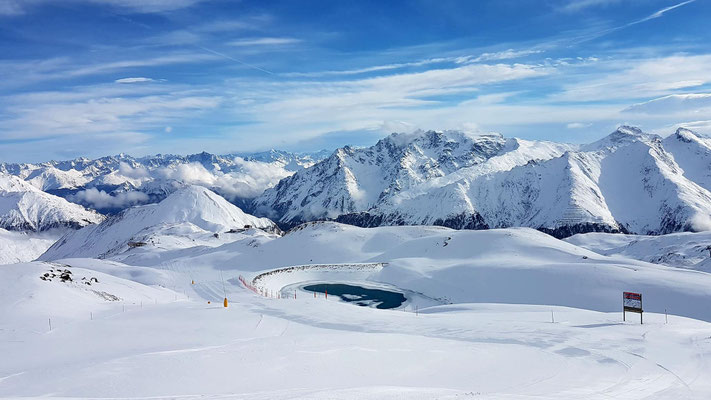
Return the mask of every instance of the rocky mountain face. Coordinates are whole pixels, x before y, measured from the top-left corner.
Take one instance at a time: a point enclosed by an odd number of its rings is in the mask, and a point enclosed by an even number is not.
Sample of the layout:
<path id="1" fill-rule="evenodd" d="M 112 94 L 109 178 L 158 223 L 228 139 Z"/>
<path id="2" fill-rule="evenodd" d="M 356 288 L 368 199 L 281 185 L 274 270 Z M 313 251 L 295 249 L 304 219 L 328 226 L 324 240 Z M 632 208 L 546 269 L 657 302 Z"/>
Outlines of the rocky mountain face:
<path id="1" fill-rule="evenodd" d="M 360 226 L 401 225 L 438 225 L 461 229 L 480 229 L 519 226 L 532 227 L 561 238 L 583 232 L 623 232 L 653 234 L 711 229 L 711 141 L 683 128 L 665 139 L 623 125 L 610 135 L 594 143 L 578 146 L 504 138 L 498 135 L 473 136 L 460 132 L 417 132 L 413 134 L 394 134 L 365 149 L 342 148 L 323 161 L 284 180 L 255 199 L 253 207 L 256 212 L 270 217 L 287 227 L 314 219 L 331 219 Z"/>

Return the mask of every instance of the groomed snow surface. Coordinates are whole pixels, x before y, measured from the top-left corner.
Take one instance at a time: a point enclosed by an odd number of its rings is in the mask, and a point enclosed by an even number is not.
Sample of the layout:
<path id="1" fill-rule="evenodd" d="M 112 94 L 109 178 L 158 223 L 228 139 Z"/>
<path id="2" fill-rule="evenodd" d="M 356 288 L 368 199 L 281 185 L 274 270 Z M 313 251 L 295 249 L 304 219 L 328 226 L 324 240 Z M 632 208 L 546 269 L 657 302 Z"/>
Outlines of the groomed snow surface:
<path id="1" fill-rule="evenodd" d="M 185 243 L 186 231 L 170 246 L 148 243 L 139 247 L 115 247 L 104 259 L 70 258 L 0 266 L 0 397 L 40 398 L 201 399 L 543 399 L 711 399 L 711 274 L 653 264 L 628 258 L 604 256 L 527 228 L 463 232 L 437 227 L 386 227 L 365 229 L 334 223 L 311 223 L 281 237 L 255 228 L 221 236 L 213 243 L 198 239 L 193 247 Z M 389 310 L 362 307 L 300 290 L 308 282 L 348 283 L 399 291 L 409 297 L 403 306 Z M 623 324 L 620 309 L 623 290 L 644 293 L 644 325 L 631 313 Z M 239 275 L 249 282 L 261 275 L 258 282 L 273 297 L 262 297 L 240 284 Z M 128 229 L 102 229 L 104 242 L 125 241 Z M 205 193 L 190 191 L 185 198 L 202 197 Z M 201 239 L 210 226 L 204 225 L 196 234 Z M 70 254 L 78 248 L 67 240 Z M 170 231 L 162 230 L 160 238 L 170 237 Z M 221 306 L 226 294 L 230 307 Z M 190 215 L 195 222 L 205 215 Z"/>

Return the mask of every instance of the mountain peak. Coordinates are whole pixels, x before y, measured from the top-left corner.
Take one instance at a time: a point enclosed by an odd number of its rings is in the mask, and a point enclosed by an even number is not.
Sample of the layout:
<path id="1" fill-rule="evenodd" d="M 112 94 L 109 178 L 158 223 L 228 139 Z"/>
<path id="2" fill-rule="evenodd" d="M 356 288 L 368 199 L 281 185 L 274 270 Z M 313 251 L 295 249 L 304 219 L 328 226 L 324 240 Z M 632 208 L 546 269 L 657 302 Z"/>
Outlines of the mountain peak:
<path id="1" fill-rule="evenodd" d="M 71 233 L 54 245 L 41 258 L 45 260 L 73 257 L 102 257 L 108 254 L 117 254 L 131 248 L 130 241 L 149 243 L 152 237 L 163 234 L 174 235 L 186 231 L 210 234 L 227 232 L 251 227 L 277 231 L 275 224 L 267 218 L 259 218 L 246 213 L 217 194 L 201 186 L 188 185 L 177 190 L 158 203 L 129 208 L 97 225 L 90 226 Z"/>
<path id="2" fill-rule="evenodd" d="M 699 140 L 699 137 L 692 131 L 688 129 L 681 127 L 680 127 L 676 130 L 675 135 L 675 137 L 679 140 L 689 143 L 691 142 L 695 142 Z"/>
<path id="3" fill-rule="evenodd" d="M 620 125 L 613 134 L 619 134 L 633 136 L 641 136 L 646 134 L 638 127 L 626 125 Z"/>
<path id="4" fill-rule="evenodd" d="M 582 146 L 580 150 L 587 151 L 598 151 L 603 150 L 610 151 L 614 151 L 618 148 L 625 145 L 636 142 L 648 142 L 659 136 L 643 132 L 640 128 L 627 125 L 621 125 L 613 132 L 607 136 L 597 141 L 587 145 Z"/>

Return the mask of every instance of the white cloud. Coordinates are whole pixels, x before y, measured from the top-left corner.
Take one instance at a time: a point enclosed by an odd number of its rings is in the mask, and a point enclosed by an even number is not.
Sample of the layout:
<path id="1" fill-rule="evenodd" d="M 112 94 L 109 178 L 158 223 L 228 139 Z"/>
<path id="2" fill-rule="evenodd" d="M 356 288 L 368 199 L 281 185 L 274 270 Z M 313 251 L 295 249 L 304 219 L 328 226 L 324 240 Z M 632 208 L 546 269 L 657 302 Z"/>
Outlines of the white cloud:
<path id="1" fill-rule="evenodd" d="M 525 57 L 530 55 L 542 53 L 542 50 L 519 50 L 509 49 L 504 51 L 489 53 L 484 53 L 476 57 L 468 59 L 460 59 L 459 62 L 472 62 L 495 61 L 504 60 Z"/>
<path id="2" fill-rule="evenodd" d="M 435 58 L 411 62 L 380 65 L 347 70 L 333 70 L 310 72 L 300 72 L 282 73 L 281 76 L 290 77 L 310 77 L 346 75 L 355 75 L 373 72 L 378 72 L 404 68 L 411 67 L 425 66 L 425 65 L 449 62 L 454 62 L 462 57 L 451 57 L 449 58 Z"/>
<path id="3" fill-rule="evenodd" d="M 134 12 L 143 13 L 157 13 L 190 7 L 205 0 L 87 0 L 93 3 L 108 5 Z"/>
<path id="4" fill-rule="evenodd" d="M 128 164 L 124 162 L 120 162 L 118 172 L 119 174 L 129 178 L 138 179 L 146 178 L 150 176 L 149 171 L 143 166 L 139 166 L 135 168 Z"/>
<path id="5" fill-rule="evenodd" d="M 667 95 L 671 90 L 695 87 L 711 83 L 711 68 L 707 68 L 711 61 L 711 55 L 680 55 L 640 60 L 616 60 L 604 62 L 600 61 L 594 70 L 585 75 L 579 75 L 578 82 L 568 84 L 564 86 L 563 93 L 555 95 L 558 100 L 571 101 L 593 101 L 638 98 L 646 98 Z"/>
<path id="6" fill-rule="evenodd" d="M 552 72 L 549 68 L 522 64 L 499 64 L 493 65 L 469 64 L 447 69 L 436 69 L 420 72 L 332 82 L 287 82 L 276 85 L 260 85 L 252 92 L 258 95 L 253 104 L 238 106 L 239 112 L 254 120 L 261 121 L 269 136 L 275 136 L 274 132 L 288 131 L 295 141 L 321 134 L 325 132 L 366 130 L 379 129 L 385 121 L 399 120 L 414 123 L 411 119 L 440 114 L 445 110 L 452 110 L 454 106 L 431 98 L 442 95 L 471 94 L 490 84 L 543 76 Z M 237 85 L 244 91 L 249 82 L 238 81 Z M 481 102 L 494 101 L 487 96 L 482 96 Z M 257 131 L 261 127 L 252 125 L 251 132 Z M 260 135 L 260 139 L 265 140 L 268 136 Z"/>
<path id="7" fill-rule="evenodd" d="M 561 7 L 558 8 L 559 11 L 568 12 L 578 12 L 585 9 L 593 7 L 604 7 L 620 3 L 624 0 L 573 0 L 569 1 Z"/>
<path id="8" fill-rule="evenodd" d="M 115 80 L 116 83 L 126 84 L 137 83 L 151 82 L 155 82 L 155 80 L 151 78 L 141 77 L 130 77 L 128 78 L 123 78 Z"/>
<path id="9" fill-rule="evenodd" d="M 135 95 L 125 97 L 101 96 L 103 88 L 87 89 L 83 96 L 77 93 L 70 95 L 66 98 L 59 96 L 55 99 L 51 92 L 46 94 L 36 93 L 30 96 L 5 99 L 10 103 L 5 110 L 13 116 L 4 120 L 0 132 L 6 139 L 19 138 L 37 138 L 49 136 L 95 133 L 110 133 L 124 131 L 138 131 L 166 126 L 166 122 L 184 118 L 189 115 L 194 116 L 205 110 L 213 109 L 219 106 L 221 98 L 214 96 L 201 96 L 193 91 L 178 91 L 161 94 Z"/>
<path id="10" fill-rule="evenodd" d="M 640 103 L 635 104 L 623 110 L 624 112 L 650 114 L 658 115 L 663 114 L 677 114 L 681 113 L 688 114 L 703 114 L 711 116 L 711 93 L 690 93 L 686 94 L 676 94 L 665 96 Z"/>
<path id="11" fill-rule="evenodd" d="M 17 78 L 0 80 L 0 87 L 14 87 L 39 82 L 58 80 L 111 73 L 127 69 L 180 64 L 200 63 L 208 61 L 214 61 L 220 59 L 214 54 L 210 54 L 190 52 L 178 52 L 161 56 L 119 60 L 115 61 L 86 63 L 65 57 L 38 60 L 6 61 L 0 61 L 0 73 L 4 76 L 12 76 Z"/>
<path id="12" fill-rule="evenodd" d="M 543 50 L 519 50 L 509 49 L 504 51 L 483 53 L 477 56 L 469 55 L 464 56 L 442 57 L 432 58 L 409 62 L 385 64 L 346 70 L 333 70 L 310 72 L 293 72 L 280 74 L 281 76 L 290 77 L 311 77 L 347 75 L 355 75 L 376 72 L 380 72 L 413 67 L 420 67 L 429 65 L 450 63 L 457 64 L 464 64 L 491 61 L 498 61 L 525 57 L 530 55 L 543 53 Z"/>
<path id="13" fill-rule="evenodd" d="M 202 164 L 196 163 L 183 164 L 173 167 L 167 167 L 157 170 L 156 175 L 161 178 L 178 180 L 190 184 L 198 185 L 213 189 L 230 200 L 237 198 L 254 198 L 268 188 L 277 184 L 280 180 L 293 174 L 293 172 L 287 170 L 279 163 L 267 163 L 255 161 L 248 161 L 236 156 L 235 161 L 240 170 L 225 173 L 221 171 L 208 171 Z"/>
<path id="14" fill-rule="evenodd" d="M 99 190 L 95 188 L 91 188 L 80 191 L 73 195 L 68 197 L 68 200 L 78 203 L 85 204 L 93 208 L 99 209 L 114 208 L 123 208 L 147 202 L 149 200 L 149 196 L 144 193 L 135 191 L 125 192 L 121 192 L 113 196 L 102 190 Z"/>
<path id="15" fill-rule="evenodd" d="M 157 13 L 185 8 L 192 6 L 205 0 L 68 0 L 68 2 L 79 3 L 90 3 L 110 6 L 118 10 L 137 13 Z M 24 14 L 30 11 L 34 8 L 48 3 L 52 3 L 52 0 L 0 0 L 0 15 L 12 16 Z"/>
<path id="16" fill-rule="evenodd" d="M 698 231 L 711 231 L 711 216 L 701 213 L 694 215 L 689 222 L 693 230 Z"/>
<path id="17" fill-rule="evenodd" d="M 229 42 L 227 44 L 231 46 L 235 46 L 239 47 L 244 46 L 269 46 L 282 45 L 295 44 L 301 42 L 301 40 L 293 38 L 281 37 L 262 37 L 258 38 L 254 38 L 242 39 Z"/>
<path id="18" fill-rule="evenodd" d="M 646 17 L 626 25 L 629 26 L 648 21 L 654 19 L 662 17 L 666 13 L 670 11 L 688 4 L 695 2 L 697 0 L 689 0 L 661 9 Z"/>
<path id="19" fill-rule="evenodd" d="M 569 123 L 565 126 L 569 129 L 580 129 L 584 128 L 589 127 L 593 124 L 588 123 L 572 122 L 574 123 Z"/>

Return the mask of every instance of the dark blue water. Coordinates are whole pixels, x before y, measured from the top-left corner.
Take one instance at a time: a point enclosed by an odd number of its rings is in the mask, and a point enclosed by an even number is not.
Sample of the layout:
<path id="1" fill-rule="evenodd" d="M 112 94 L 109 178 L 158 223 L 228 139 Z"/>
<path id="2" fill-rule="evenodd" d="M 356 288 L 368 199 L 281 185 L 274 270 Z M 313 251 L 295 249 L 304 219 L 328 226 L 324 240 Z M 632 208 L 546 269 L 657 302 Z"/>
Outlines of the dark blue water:
<path id="1" fill-rule="evenodd" d="M 315 284 L 302 287 L 308 291 L 322 293 L 327 292 L 329 296 L 338 296 L 344 301 L 352 303 L 361 306 L 374 306 L 379 309 L 390 309 L 399 307 L 406 301 L 406 297 L 401 293 L 380 289 L 374 289 L 345 284 L 327 284 Z"/>

